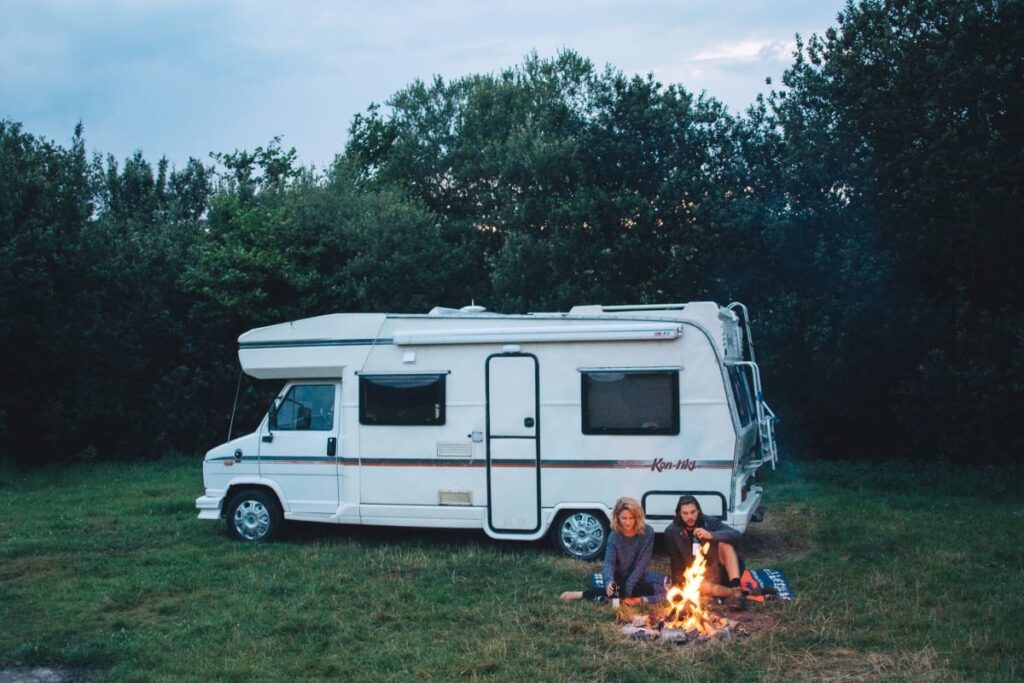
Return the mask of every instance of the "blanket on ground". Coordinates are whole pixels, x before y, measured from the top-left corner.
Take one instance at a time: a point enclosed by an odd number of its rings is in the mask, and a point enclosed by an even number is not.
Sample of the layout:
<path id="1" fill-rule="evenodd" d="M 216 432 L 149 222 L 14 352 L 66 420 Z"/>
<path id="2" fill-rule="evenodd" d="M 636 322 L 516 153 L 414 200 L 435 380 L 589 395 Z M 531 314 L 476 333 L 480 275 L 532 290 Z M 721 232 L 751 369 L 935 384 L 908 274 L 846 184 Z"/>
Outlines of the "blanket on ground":
<path id="1" fill-rule="evenodd" d="M 750 593 L 748 600 L 763 601 L 767 598 L 777 598 L 785 600 L 793 600 L 795 596 L 793 590 L 784 574 L 779 569 L 747 569 L 741 577 L 741 587 Z"/>

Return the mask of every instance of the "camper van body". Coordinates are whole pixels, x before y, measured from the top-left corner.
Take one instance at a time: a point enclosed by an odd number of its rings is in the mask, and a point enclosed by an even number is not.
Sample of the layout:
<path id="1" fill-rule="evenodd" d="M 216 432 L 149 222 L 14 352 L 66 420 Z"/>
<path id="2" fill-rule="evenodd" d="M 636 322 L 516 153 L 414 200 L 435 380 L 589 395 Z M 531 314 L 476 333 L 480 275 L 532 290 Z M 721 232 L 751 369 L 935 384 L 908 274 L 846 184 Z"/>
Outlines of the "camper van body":
<path id="1" fill-rule="evenodd" d="M 428 314 L 334 314 L 255 329 L 239 337 L 239 356 L 244 373 L 256 378 L 285 380 L 284 388 L 256 431 L 211 449 L 203 462 L 205 494 L 196 500 L 200 519 L 227 518 L 229 531 L 239 539 L 262 540 L 276 532 L 280 519 L 357 524 L 482 529 L 492 538 L 532 540 L 550 533 L 555 545 L 571 555 L 590 559 L 602 551 L 614 502 L 623 495 L 640 500 L 655 531 L 663 531 L 681 494 L 695 494 L 704 509 L 742 531 L 757 515 L 763 491 L 753 483 L 757 468 L 776 459 L 771 410 L 764 404 L 744 306 L 697 302 L 662 306 L 578 306 L 563 314 L 498 315 L 477 308 L 435 309 Z"/>

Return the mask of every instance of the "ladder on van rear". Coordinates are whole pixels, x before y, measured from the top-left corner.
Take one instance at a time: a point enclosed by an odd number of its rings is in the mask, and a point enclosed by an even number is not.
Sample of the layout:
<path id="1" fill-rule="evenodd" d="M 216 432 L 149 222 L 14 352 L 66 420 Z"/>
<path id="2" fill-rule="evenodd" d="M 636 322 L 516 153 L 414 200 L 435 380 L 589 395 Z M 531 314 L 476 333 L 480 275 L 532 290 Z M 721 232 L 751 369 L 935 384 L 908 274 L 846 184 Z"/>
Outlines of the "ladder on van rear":
<path id="1" fill-rule="evenodd" d="M 759 443 L 761 458 L 757 461 L 749 464 L 755 468 L 770 462 L 774 470 L 778 460 L 778 451 L 775 433 L 775 423 L 779 420 L 764 399 L 759 368 L 756 362 L 753 345 L 747 308 L 743 303 L 734 302 L 725 307 L 728 310 L 739 313 L 746 343 L 746 348 L 742 350 L 742 355 L 747 359 L 738 361 L 726 361 L 728 365 L 744 366 L 750 369 L 754 385 L 755 406 L 758 425 Z"/>

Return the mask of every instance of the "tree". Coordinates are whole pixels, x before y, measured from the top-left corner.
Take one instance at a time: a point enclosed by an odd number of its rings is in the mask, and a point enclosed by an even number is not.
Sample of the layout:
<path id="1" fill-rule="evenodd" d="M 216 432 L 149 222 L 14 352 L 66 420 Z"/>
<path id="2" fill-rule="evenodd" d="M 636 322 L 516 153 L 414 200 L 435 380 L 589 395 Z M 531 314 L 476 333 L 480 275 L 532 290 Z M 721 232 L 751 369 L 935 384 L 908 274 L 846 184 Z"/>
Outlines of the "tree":
<path id="1" fill-rule="evenodd" d="M 1023 242 L 1017 238 L 1021 205 L 1024 57 L 1017 37 L 1024 26 L 1024 7 L 1019 3 L 966 0 L 870 0 L 845 6 L 836 27 L 802 45 L 771 104 L 785 138 L 784 185 L 788 210 L 777 243 L 776 253 L 810 265 L 806 287 L 779 296 L 780 301 L 803 299 L 804 316 L 794 307 L 789 348 L 807 357 L 790 359 L 790 372 L 802 361 L 811 365 L 800 393 L 808 423 L 818 423 L 841 452 L 895 454 L 899 445 L 912 451 L 961 458 L 1000 458 L 1011 444 L 1022 445 L 1021 436 L 1006 437 L 1001 426 L 1012 420 L 1012 406 L 1020 404 L 1024 367 L 1008 340 L 1020 338 L 1024 323 L 1017 301 L 1023 292 L 1018 274 Z M 783 282 L 800 282 L 793 272 Z"/>
<path id="2" fill-rule="evenodd" d="M 324 177 L 301 168 L 281 170 L 276 177 L 288 180 L 251 187 L 231 176 L 212 196 L 206 224 L 181 282 L 194 299 L 189 311 L 192 364 L 203 364 L 208 371 L 197 376 L 183 371 L 177 379 L 180 394 L 207 397 L 208 412 L 183 415 L 195 434 L 217 433 L 226 423 L 238 370 L 234 361 L 238 335 L 257 326 L 342 311 L 394 311 L 425 312 L 440 302 L 455 306 L 470 299 L 483 278 L 484 266 L 475 231 L 443 228 L 422 203 L 384 182 L 365 186 L 343 158 Z M 272 177 L 263 164 L 272 158 L 240 152 L 234 158 L 256 159 L 245 177 Z M 258 393 L 250 391 L 243 397 L 249 412 L 266 407 Z"/>
<path id="3" fill-rule="evenodd" d="M 610 68 L 600 72 L 578 54 L 566 50 L 550 61 L 530 55 L 522 65 L 495 76 L 470 76 L 447 83 L 438 77 L 429 85 L 418 82 L 391 97 L 386 113 L 376 106 L 354 120 L 346 156 L 359 165 L 361 182 L 397 185 L 424 202 L 444 226 L 477 229 L 488 260 L 495 307 L 510 311 L 542 307 L 563 308 L 579 301 L 659 300 L 703 297 L 730 256 L 724 232 L 754 193 L 739 147 L 746 130 L 714 99 L 692 96 L 679 86 L 664 86 L 649 76 L 628 78 Z"/>
<path id="4" fill-rule="evenodd" d="M 73 409 L 59 383 L 63 373 L 73 367 L 74 339 L 65 334 L 65 303 L 73 294 L 86 266 L 78 256 L 76 246 L 81 240 L 93 210 L 91 181 L 80 126 L 76 128 L 71 149 L 66 150 L 23 132 L 20 124 L 0 120 L 0 238 L 0 346 L 5 350 L 0 359 L 8 383 L 0 402 L 0 454 L 26 461 L 34 460 L 57 446 L 64 426 L 65 411 Z"/>
<path id="5" fill-rule="evenodd" d="M 123 171 L 113 159 L 87 161 L 80 125 L 68 150 L 22 132 L 19 124 L 0 123 L 0 163 L 3 199 L 0 224 L 4 244 L 0 280 L 0 343 L 3 347 L 4 376 L 11 378 L 0 404 L 3 417 L 2 453 L 25 463 L 76 456 L 141 457 L 171 445 L 170 428 L 163 418 L 167 403 L 159 384 L 177 361 L 184 338 L 183 322 L 187 304 L 177 283 L 198 230 L 194 205 L 204 198 L 206 178 L 200 167 L 191 162 L 184 175 L 167 171 L 167 162 L 161 162 L 156 173 L 139 152 L 126 160 Z"/>

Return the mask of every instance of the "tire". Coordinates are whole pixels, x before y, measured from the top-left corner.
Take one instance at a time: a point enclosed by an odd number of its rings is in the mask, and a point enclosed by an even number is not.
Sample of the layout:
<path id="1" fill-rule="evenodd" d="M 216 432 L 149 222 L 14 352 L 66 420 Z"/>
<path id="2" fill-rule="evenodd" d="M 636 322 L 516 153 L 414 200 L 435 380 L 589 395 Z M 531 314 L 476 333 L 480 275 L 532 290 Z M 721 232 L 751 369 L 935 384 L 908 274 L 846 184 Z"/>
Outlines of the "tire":
<path id="1" fill-rule="evenodd" d="M 553 547 L 564 555 L 584 561 L 591 561 L 603 555 L 609 532 L 608 521 L 601 512 L 583 510 L 581 511 L 564 511 L 559 514 L 549 534 Z"/>
<path id="2" fill-rule="evenodd" d="M 236 540 L 247 542 L 269 542 L 279 535 L 283 522 L 283 516 L 280 504 L 274 495 L 265 491 L 256 489 L 246 489 L 235 495 L 228 505 L 225 518 L 229 536 Z"/>

